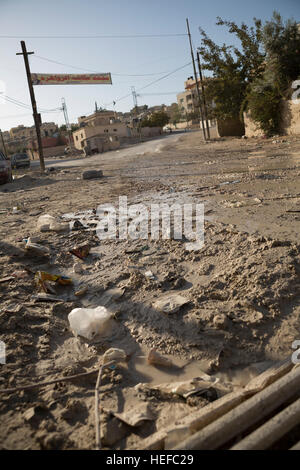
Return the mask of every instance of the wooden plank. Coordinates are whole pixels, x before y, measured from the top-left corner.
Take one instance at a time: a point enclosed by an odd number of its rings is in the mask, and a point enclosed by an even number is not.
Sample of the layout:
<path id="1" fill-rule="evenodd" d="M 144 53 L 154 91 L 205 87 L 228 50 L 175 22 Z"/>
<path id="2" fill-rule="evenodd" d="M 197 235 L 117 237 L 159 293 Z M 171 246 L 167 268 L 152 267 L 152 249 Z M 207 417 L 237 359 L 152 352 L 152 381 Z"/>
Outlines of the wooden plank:
<path id="1" fill-rule="evenodd" d="M 294 368 L 294 369 L 270 385 L 262 391 L 256 394 L 230 411 L 226 414 L 190 437 L 174 448 L 177 450 L 211 450 L 216 449 L 246 430 L 251 426 L 255 424 L 261 419 L 266 416 L 294 395 L 300 387 L 300 368 Z"/>
<path id="2" fill-rule="evenodd" d="M 299 399 L 286 408 L 269 420 L 267 422 L 230 449 L 232 450 L 263 450 L 268 448 L 291 430 L 295 426 L 300 423 L 300 399 Z"/>
<path id="3" fill-rule="evenodd" d="M 289 449 L 290 450 L 300 450 L 300 440 L 299 442 L 294 445 L 294 446 Z"/>

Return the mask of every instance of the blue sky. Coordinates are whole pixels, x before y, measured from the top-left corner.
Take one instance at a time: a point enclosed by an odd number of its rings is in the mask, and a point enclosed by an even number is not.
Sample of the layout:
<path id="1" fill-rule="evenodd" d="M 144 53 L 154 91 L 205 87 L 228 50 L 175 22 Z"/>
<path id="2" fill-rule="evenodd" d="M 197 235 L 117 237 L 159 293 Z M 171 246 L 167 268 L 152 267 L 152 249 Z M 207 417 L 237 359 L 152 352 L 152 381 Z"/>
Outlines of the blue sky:
<path id="1" fill-rule="evenodd" d="M 138 90 L 191 61 L 187 36 L 152 38 L 74 38 L 70 39 L 26 38 L 26 36 L 142 35 L 169 34 L 186 34 L 186 18 L 189 18 L 194 46 L 200 45 L 199 25 L 218 43 L 233 42 L 232 36 L 227 33 L 225 28 L 215 25 L 217 16 L 238 22 L 244 21 L 249 25 L 254 17 L 265 20 L 270 18 L 275 8 L 286 19 L 291 17 L 300 22 L 300 0 L 253 0 L 246 2 L 239 0 L 213 0 L 209 1 L 191 0 L 113 0 L 54 0 L 48 1 L 26 0 L 0 0 L 0 80 L 5 83 L 7 95 L 29 105 L 30 101 L 22 55 L 17 57 L 15 52 L 20 52 L 20 40 L 25 39 L 28 51 L 36 52 L 30 58 L 31 71 L 49 73 L 83 73 L 87 70 L 112 73 L 113 85 L 36 86 L 35 91 L 38 107 L 48 110 L 60 107 L 62 96 L 66 100 L 70 121 L 76 122 L 78 116 L 92 112 L 96 100 L 99 106 L 110 105 L 115 99 L 117 111 L 129 111 L 133 106 L 132 96 L 118 100 L 131 92 L 131 86 L 135 86 L 138 93 L 138 104 L 154 105 L 163 103 L 168 104 L 176 101 L 176 93 L 183 90 L 185 78 L 193 74 L 192 64 L 139 92 Z M 7 130 L 19 124 L 33 125 L 31 110 L 3 101 L 0 105 L 0 129 Z M 54 121 L 62 125 L 64 119 L 61 111 L 42 114 L 43 121 Z M 83 71 L 43 60 L 37 56 L 85 69 Z M 6 38 L 2 36 L 18 36 L 18 38 Z M 158 74 L 143 76 L 129 75 Z"/>

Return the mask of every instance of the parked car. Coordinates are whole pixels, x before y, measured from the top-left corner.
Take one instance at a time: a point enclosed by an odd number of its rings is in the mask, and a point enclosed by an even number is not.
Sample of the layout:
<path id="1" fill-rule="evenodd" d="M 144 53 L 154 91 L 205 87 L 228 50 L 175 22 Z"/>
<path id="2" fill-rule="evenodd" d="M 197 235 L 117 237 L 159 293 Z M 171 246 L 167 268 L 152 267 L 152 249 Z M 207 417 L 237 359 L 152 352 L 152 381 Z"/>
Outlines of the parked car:
<path id="1" fill-rule="evenodd" d="M 11 158 L 11 165 L 14 170 L 15 167 L 15 169 L 23 167 L 28 168 L 26 167 L 30 167 L 30 160 L 29 156 L 25 153 L 17 153 L 19 154 L 14 154 Z"/>
<path id="2" fill-rule="evenodd" d="M 12 181 L 12 175 L 11 164 L 10 160 L 6 158 L 4 154 L 0 151 L 0 184 L 4 184 Z"/>

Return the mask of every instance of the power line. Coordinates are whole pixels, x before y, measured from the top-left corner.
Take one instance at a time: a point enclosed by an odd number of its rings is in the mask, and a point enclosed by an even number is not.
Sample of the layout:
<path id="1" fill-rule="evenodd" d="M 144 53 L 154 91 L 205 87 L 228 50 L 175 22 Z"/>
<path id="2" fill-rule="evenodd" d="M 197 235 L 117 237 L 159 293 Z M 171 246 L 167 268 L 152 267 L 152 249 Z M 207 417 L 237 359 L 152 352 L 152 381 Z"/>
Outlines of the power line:
<path id="1" fill-rule="evenodd" d="M 31 106 L 16 99 L 8 96 L 7 95 L 3 95 L 6 101 L 7 101 L 20 107 L 22 107 L 26 109 L 31 109 Z M 40 111 L 40 112 L 44 113 L 48 113 L 60 111 L 62 110 L 62 108 L 58 108 L 49 109 L 45 109 L 41 108 Z"/>
<path id="2" fill-rule="evenodd" d="M 190 62 L 178 68 L 171 72 L 170 72 L 162 77 L 159 78 L 153 81 L 147 85 L 146 85 L 143 87 L 138 89 L 137 91 L 141 91 L 146 88 L 147 88 L 152 85 L 166 78 L 174 73 L 175 73 L 180 70 L 181 70 L 186 67 L 190 65 L 192 63 Z"/>
<path id="3" fill-rule="evenodd" d="M 190 65 L 193 62 L 190 62 L 170 72 L 162 77 L 151 82 L 143 87 L 140 88 L 136 90 L 137 92 L 141 91 L 158 82 L 164 79 L 180 70 Z M 116 99 L 112 102 L 105 105 L 108 106 L 109 106 L 115 102 L 118 102 L 132 95 L 132 93 L 130 93 L 118 99 Z"/>
<path id="4" fill-rule="evenodd" d="M 180 93 L 180 91 L 175 91 L 177 92 L 173 91 L 175 92 L 169 92 L 153 93 L 144 93 L 139 96 L 157 96 L 161 95 L 159 96 L 166 95 L 172 95 Z"/>
<path id="5" fill-rule="evenodd" d="M 4 116 L 0 115 L 0 119 L 16 118 L 21 117 L 30 116 L 33 114 L 31 113 L 23 113 L 21 114 L 14 115 L 10 115 Z"/>
<path id="6" fill-rule="evenodd" d="M 37 55 L 33 57 L 36 58 L 60 65 L 79 70 L 92 72 L 93 73 L 98 73 L 99 71 L 94 70 L 86 68 L 84 68 L 68 64 L 54 60 L 50 59 Z M 168 71 L 164 71 L 160 72 L 143 74 L 126 74 L 111 72 L 112 75 L 121 76 L 125 76 L 132 77 L 161 75 L 161 74 L 168 73 Z"/>
<path id="7" fill-rule="evenodd" d="M 60 36 L 32 35 L 34 36 L 22 35 L 15 36 L 9 35 L 0 35 L 0 38 L 11 39 L 21 39 L 19 38 L 28 39 L 98 39 L 96 38 L 103 39 L 109 39 L 142 38 L 150 38 L 173 37 L 183 37 L 188 35 L 185 33 L 179 33 L 175 34 L 160 34 L 138 35 L 78 35 L 74 36 L 68 35 Z"/>

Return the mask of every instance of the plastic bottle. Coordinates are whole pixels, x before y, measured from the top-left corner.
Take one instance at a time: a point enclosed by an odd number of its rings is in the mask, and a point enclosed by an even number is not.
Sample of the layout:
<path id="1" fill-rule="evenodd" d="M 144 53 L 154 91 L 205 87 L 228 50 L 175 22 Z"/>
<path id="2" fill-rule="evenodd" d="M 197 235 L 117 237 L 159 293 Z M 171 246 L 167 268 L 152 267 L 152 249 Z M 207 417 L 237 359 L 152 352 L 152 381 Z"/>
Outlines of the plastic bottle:
<path id="1" fill-rule="evenodd" d="M 101 306 L 95 308 L 78 308 L 74 309 L 69 313 L 68 318 L 70 326 L 76 336 L 79 335 L 84 337 L 90 340 L 97 335 L 105 335 L 108 329 L 110 320 L 112 315 L 105 307 Z"/>

